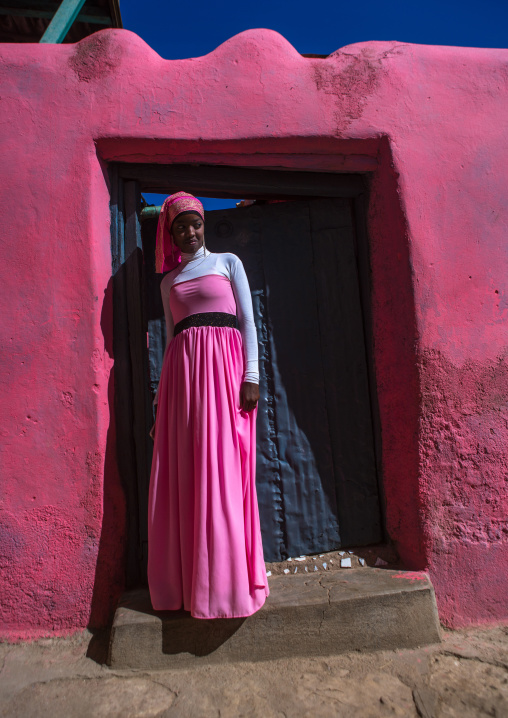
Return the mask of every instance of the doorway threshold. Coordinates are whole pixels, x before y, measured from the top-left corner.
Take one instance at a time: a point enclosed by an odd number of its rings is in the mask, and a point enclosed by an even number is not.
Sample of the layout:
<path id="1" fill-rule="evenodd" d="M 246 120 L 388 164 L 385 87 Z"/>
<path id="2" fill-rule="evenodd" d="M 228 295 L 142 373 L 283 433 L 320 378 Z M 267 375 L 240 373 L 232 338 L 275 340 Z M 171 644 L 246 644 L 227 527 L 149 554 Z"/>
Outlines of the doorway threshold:
<path id="1" fill-rule="evenodd" d="M 268 660 L 301 656 L 325 656 L 349 652 L 413 648 L 440 642 L 440 630 L 434 590 L 426 573 L 366 567 L 359 569 L 316 574 L 284 574 L 269 577 L 270 596 L 258 612 L 248 618 L 203 620 L 193 618 L 185 611 L 157 612 L 152 609 L 148 589 L 142 588 L 125 592 L 116 611 L 111 633 L 108 663 L 112 668 L 158 669 L 169 668 L 187 668 L 197 664 Z"/>

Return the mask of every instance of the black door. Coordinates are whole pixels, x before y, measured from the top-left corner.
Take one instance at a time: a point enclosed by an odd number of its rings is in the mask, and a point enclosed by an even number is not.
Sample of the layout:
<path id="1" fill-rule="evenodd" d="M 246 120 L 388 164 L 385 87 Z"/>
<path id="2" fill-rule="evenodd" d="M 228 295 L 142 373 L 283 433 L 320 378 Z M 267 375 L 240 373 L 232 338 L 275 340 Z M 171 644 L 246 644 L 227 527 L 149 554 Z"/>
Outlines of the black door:
<path id="1" fill-rule="evenodd" d="M 257 486 L 266 561 L 280 560 L 288 556 L 320 552 L 339 547 L 375 543 L 381 539 L 381 523 L 363 319 L 362 315 L 352 199 L 333 198 L 261 204 L 205 213 L 205 236 L 208 249 L 219 252 L 230 251 L 241 257 L 250 281 L 259 341 L 261 399 L 258 413 Z M 157 218 L 142 222 L 145 294 L 149 339 L 150 388 L 153 393 L 158 382 L 165 341 L 165 329 L 159 287 L 161 277 L 154 274 L 154 253 Z M 142 500 L 140 511 L 144 511 L 147 503 Z"/>

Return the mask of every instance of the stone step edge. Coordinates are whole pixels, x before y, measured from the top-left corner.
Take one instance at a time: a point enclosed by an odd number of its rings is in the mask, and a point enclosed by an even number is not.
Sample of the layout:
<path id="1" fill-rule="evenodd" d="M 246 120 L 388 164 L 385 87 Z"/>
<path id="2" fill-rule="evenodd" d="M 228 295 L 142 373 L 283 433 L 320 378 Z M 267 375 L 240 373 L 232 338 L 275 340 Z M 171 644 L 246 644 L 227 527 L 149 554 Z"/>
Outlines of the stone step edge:
<path id="1" fill-rule="evenodd" d="M 134 610 L 124 607 L 129 619 L 122 621 L 118 610 L 112 633 L 108 663 L 116 667 L 150 668 L 187 666 L 199 662 L 266 660 L 301 655 L 328 655 L 356 650 L 374 650 L 415 647 L 440 642 L 440 630 L 433 588 L 427 574 L 412 573 L 408 584 L 404 581 L 398 590 L 384 590 L 347 596 L 333 590 L 339 588 L 344 578 L 333 579 L 327 576 L 326 587 L 321 583 L 325 577 L 298 577 L 311 583 L 310 590 L 323 598 L 314 601 L 310 595 L 304 602 L 269 602 L 259 611 L 246 619 L 222 619 L 208 620 L 194 619 L 185 613 L 143 615 L 133 622 Z M 188 634 L 190 651 L 173 652 L 172 637 L 176 634 L 180 639 Z M 271 584 L 275 588 L 282 581 L 296 583 L 286 576 L 277 576 Z M 207 653 L 206 645 L 211 635 L 218 645 Z M 220 632 L 235 628 L 221 643 Z M 129 644 L 138 657 L 129 656 Z M 376 569 L 383 572 L 385 585 L 388 577 L 386 571 Z M 326 588 L 326 600 L 320 589 Z M 338 601 L 331 596 L 335 593 L 339 594 Z"/>

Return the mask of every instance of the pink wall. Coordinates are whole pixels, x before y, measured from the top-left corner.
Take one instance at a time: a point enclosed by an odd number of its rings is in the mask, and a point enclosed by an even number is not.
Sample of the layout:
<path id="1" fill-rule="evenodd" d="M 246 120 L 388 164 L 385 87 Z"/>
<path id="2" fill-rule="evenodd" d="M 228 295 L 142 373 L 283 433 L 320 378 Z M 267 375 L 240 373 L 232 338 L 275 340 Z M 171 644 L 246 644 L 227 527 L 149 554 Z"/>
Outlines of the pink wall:
<path id="1" fill-rule="evenodd" d="M 344 47 L 325 60 L 303 58 L 279 34 L 264 30 L 245 31 L 203 58 L 165 62 L 132 32 L 102 31 L 76 45 L 0 45 L 1 88 L 0 179 L 2 226 L 0 277 L 2 292 L 0 403 L 2 410 L 2 498 L 1 502 L 2 634 L 10 639 L 68 632 L 106 622 L 122 586 L 125 521 L 123 496 L 115 463 L 112 385 L 109 194 L 102 164 L 111 160 L 203 162 L 253 166 L 373 172 L 370 217 L 375 355 L 383 440 L 383 462 L 388 531 L 408 566 L 430 570 L 443 622 L 455 626 L 506 618 L 508 426 L 507 388 L 508 308 L 507 202 L 506 197 L 508 52 L 373 42 Z"/>

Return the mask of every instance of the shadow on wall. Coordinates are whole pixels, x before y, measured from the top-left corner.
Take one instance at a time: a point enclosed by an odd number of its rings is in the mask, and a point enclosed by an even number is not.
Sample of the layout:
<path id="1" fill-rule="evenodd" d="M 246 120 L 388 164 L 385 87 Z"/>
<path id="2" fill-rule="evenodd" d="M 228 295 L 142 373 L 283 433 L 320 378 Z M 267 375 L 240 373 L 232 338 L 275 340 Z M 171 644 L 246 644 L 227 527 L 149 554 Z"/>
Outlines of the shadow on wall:
<path id="1" fill-rule="evenodd" d="M 382 469 L 387 533 L 407 568 L 422 570 L 428 567 L 428 539 L 423 522 L 422 503 L 419 482 L 419 447 L 420 385 L 417 360 L 417 327 L 411 261 L 409 249 L 409 232 L 402 204 L 399 182 L 388 138 L 383 136 L 380 144 L 377 171 L 372 174 L 368 218 L 372 288 L 372 327 L 374 360 L 382 438 Z"/>
<path id="2" fill-rule="evenodd" d="M 116 440 L 114 381 L 114 371 L 110 371 L 108 387 L 109 422 L 104 463 L 102 509 L 102 526 L 98 550 L 88 628 L 93 632 L 110 624 L 125 582 L 125 542 L 126 538 L 125 489 L 121 483 L 121 464 L 118 460 Z M 113 358 L 113 279 L 110 278 L 105 292 L 101 316 L 101 327 L 104 338 L 105 351 Z M 100 501 L 96 509 L 100 511 Z"/>

